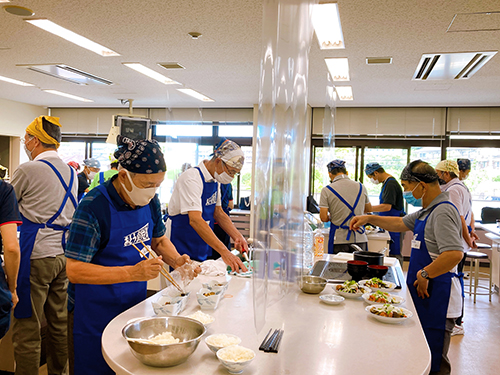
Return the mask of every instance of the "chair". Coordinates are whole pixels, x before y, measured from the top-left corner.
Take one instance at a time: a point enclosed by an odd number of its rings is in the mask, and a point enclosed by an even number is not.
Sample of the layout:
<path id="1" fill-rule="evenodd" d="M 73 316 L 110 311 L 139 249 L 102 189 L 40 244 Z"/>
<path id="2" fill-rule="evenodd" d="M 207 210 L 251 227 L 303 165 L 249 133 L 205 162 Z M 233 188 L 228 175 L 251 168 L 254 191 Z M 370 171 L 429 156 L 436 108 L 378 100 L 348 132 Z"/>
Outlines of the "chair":
<path id="1" fill-rule="evenodd" d="M 492 276 L 491 263 L 487 254 L 481 252 L 475 251 L 468 251 L 467 254 L 467 258 L 469 258 L 470 264 L 470 270 L 469 274 L 470 276 L 468 286 L 469 286 L 468 295 L 474 295 L 474 303 L 476 303 L 476 295 L 489 295 L 489 300 L 491 303 L 492 287 Z M 490 263 L 490 267 L 488 273 L 479 271 L 480 260 L 486 260 Z M 479 285 L 480 279 L 486 279 L 485 275 L 489 280 L 489 288 L 485 286 Z M 478 248 L 486 248 L 487 245 L 491 249 L 491 246 L 484 244 L 478 244 Z M 478 292 L 477 289 L 486 289 L 488 292 Z M 483 245 L 486 247 L 479 247 L 479 245 Z"/>

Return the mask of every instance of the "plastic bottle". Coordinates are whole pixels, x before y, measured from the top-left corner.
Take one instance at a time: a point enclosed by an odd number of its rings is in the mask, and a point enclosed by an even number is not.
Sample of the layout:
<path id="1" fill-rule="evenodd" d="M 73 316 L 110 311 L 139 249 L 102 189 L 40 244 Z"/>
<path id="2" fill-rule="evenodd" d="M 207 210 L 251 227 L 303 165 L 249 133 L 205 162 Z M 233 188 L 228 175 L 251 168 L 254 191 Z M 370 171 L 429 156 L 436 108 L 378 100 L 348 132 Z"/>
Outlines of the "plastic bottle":
<path id="1" fill-rule="evenodd" d="M 314 253 L 313 249 L 314 245 L 314 233 L 310 225 L 305 221 L 304 226 L 303 247 L 304 251 L 303 256 L 304 256 L 303 265 L 304 269 L 310 270 L 313 265 L 314 261 Z"/>
<path id="2" fill-rule="evenodd" d="M 316 229 L 314 232 L 314 254 L 315 258 L 322 258 L 324 254 L 324 236 L 321 230 L 322 229 Z"/>

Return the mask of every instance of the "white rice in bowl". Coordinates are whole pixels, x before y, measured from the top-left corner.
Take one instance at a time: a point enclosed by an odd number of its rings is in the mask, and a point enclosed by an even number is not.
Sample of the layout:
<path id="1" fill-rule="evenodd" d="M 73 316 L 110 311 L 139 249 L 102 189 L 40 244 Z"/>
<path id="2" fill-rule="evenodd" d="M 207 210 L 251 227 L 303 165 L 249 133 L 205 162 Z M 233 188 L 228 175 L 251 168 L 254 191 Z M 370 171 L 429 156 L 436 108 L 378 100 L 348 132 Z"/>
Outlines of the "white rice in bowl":
<path id="1" fill-rule="evenodd" d="M 198 321 L 202 323 L 203 324 L 208 324 L 212 323 L 215 319 L 214 317 L 208 314 L 206 314 L 200 311 L 197 311 L 197 312 L 187 316 L 187 317 Z"/>
<path id="2" fill-rule="evenodd" d="M 168 331 L 161 334 L 157 335 L 150 339 L 149 338 L 150 341 L 156 343 L 154 344 L 165 345 L 170 344 L 179 343 L 180 340 L 178 338 L 174 338 L 171 332 Z"/>
<path id="3" fill-rule="evenodd" d="M 233 345 L 238 345 L 241 341 L 238 337 L 228 336 L 225 334 L 214 334 L 216 335 L 209 336 L 206 340 L 208 344 L 221 348 Z"/>
<path id="4" fill-rule="evenodd" d="M 225 361 L 238 362 L 243 362 L 251 360 L 254 358 L 255 354 L 252 350 L 238 345 L 230 346 L 224 348 L 217 352 L 217 356 L 221 359 Z"/>

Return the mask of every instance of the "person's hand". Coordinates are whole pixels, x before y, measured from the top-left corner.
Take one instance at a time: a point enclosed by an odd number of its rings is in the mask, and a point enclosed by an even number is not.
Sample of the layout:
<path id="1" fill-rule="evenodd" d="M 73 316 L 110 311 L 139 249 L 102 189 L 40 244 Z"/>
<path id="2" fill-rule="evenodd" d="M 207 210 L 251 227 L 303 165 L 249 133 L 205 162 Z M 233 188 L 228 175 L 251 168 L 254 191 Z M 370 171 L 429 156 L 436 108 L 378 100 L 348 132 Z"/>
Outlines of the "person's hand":
<path id="1" fill-rule="evenodd" d="M 479 240 L 479 238 L 475 231 L 476 230 L 472 230 L 470 234 L 471 239 L 474 241 L 474 242 Z"/>
<path id="2" fill-rule="evenodd" d="M 164 263 L 161 256 L 159 257 L 145 260 L 138 263 L 131 268 L 131 275 L 132 281 L 147 281 L 156 278 L 161 270 Z"/>
<path id="3" fill-rule="evenodd" d="M 221 257 L 225 263 L 231 267 L 232 271 L 237 272 L 239 272 L 240 268 L 243 272 L 245 272 L 249 271 L 247 269 L 239 258 L 233 254 L 228 250 L 221 254 Z"/>
<path id="4" fill-rule="evenodd" d="M 239 236 L 241 237 L 236 238 L 234 242 L 235 248 L 237 250 L 241 252 L 241 253 L 248 252 L 248 244 L 244 237 L 243 236 Z"/>
<path id="5" fill-rule="evenodd" d="M 472 237 L 468 237 L 466 240 L 467 245 L 471 248 L 473 249 L 477 249 L 477 245 L 475 241 Z"/>
<path id="6" fill-rule="evenodd" d="M 196 277 L 201 273 L 201 269 L 198 264 L 193 263 L 193 262 L 187 254 L 185 254 L 175 259 L 175 270 L 179 272 L 183 280 L 188 280 L 190 281 Z"/>
<path id="7" fill-rule="evenodd" d="M 14 309 L 19 301 L 19 299 L 15 290 L 12 294 L 12 305 L 13 303 L 12 309 Z"/>
<path id="8" fill-rule="evenodd" d="M 369 222 L 370 217 L 367 215 L 363 215 L 365 216 L 356 216 L 352 218 L 349 225 L 351 231 L 352 230 L 356 230 L 365 225 Z"/>
<path id="9" fill-rule="evenodd" d="M 417 278 L 413 285 L 416 287 L 418 296 L 424 299 L 429 296 L 428 291 L 428 286 L 429 280 L 428 280 L 424 278 L 420 275 L 421 270 L 420 269 L 417 273 Z"/>

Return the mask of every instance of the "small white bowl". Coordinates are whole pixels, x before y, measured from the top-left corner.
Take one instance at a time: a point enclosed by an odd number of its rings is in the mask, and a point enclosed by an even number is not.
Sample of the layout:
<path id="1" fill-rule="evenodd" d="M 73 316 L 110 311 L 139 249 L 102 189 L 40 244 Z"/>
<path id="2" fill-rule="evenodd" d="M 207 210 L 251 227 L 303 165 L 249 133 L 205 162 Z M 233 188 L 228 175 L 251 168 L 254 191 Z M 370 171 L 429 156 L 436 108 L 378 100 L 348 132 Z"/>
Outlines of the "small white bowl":
<path id="1" fill-rule="evenodd" d="M 228 346 L 217 351 L 216 355 L 219 360 L 224 367 L 232 374 L 238 374 L 243 372 L 244 368 L 250 364 L 255 358 L 255 353 L 253 350 L 236 345 L 232 346 Z M 252 358 L 248 360 L 244 361 L 232 361 L 224 359 L 225 354 L 232 348 L 242 348 L 250 352 L 252 356 Z"/>
<path id="2" fill-rule="evenodd" d="M 222 296 L 222 294 L 220 291 L 218 292 L 210 290 L 206 288 L 201 288 L 197 293 L 197 299 L 201 309 L 204 310 L 215 310 L 218 306 L 219 303 Z M 203 295 L 208 293 L 215 293 L 215 294 L 207 296 Z"/>
<path id="3" fill-rule="evenodd" d="M 216 280 L 212 280 L 210 281 L 202 284 L 202 287 L 213 291 L 217 291 L 222 290 L 222 292 L 224 295 L 228 287 L 229 283 L 228 281 L 220 282 Z"/>
<path id="4" fill-rule="evenodd" d="M 215 336 L 223 335 L 221 334 L 214 334 L 205 338 L 205 342 L 209 349 L 216 355 L 217 351 L 227 346 L 235 345 L 239 345 L 241 343 L 241 339 L 238 336 L 230 334 L 223 334 L 226 336 L 231 337 L 237 339 L 235 343 L 229 345 L 225 345 L 219 346 L 221 345 L 215 345 L 210 343 L 209 340 Z"/>
<path id="5" fill-rule="evenodd" d="M 322 302 L 329 305 L 337 305 L 341 303 L 345 300 L 345 298 L 339 295 L 331 294 L 327 294 L 325 295 L 320 295 L 319 297 Z"/>
<path id="6" fill-rule="evenodd" d="M 185 317 L 200 321 L 205 327 L 206 328 L 208 329 L 209 326 L 212 325 L 216 318 L 211 315 L 207 314 L 204 314 L 208 316 L 211 318 L 211 321 L 207 323 L 204 323 L 199 320 L 195 317 L 192 316 L 197 313 L 194 313 L 187 316 Z"/>

